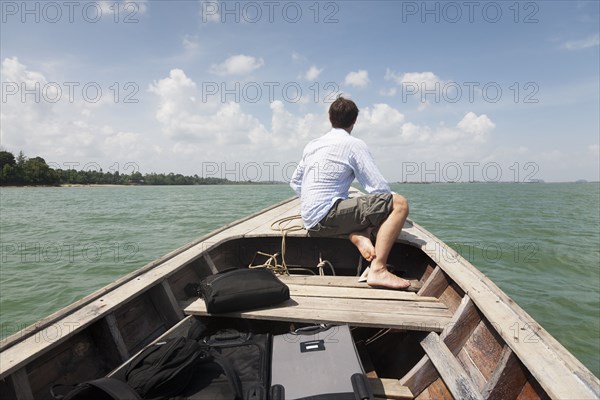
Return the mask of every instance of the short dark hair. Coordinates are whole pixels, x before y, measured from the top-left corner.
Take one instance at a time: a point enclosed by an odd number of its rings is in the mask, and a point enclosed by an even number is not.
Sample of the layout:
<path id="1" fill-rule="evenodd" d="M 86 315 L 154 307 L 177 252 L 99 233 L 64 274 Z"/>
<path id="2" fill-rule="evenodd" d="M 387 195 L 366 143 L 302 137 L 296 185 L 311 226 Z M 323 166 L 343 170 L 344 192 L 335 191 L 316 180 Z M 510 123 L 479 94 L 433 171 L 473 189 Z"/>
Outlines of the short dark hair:
<path id="1" fill-rule="evenodd" d="M 348 128 L 356 122 L 359 111 L 357 106 L 353 101 L 340 96 L 332 103 L 329 109 L 329 118 L 333 128 L 341 128 L 343 129 Z"/>

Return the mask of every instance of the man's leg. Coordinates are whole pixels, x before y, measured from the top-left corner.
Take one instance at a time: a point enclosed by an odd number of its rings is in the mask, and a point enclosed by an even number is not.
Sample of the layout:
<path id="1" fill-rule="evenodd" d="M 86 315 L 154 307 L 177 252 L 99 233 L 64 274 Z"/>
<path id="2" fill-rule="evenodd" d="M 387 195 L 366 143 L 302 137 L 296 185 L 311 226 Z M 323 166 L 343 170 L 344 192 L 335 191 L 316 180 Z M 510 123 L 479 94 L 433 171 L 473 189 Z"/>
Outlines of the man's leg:
<path id="1" fill-rule="evenodd" d="M 407 200 L 401 195 L 393 194 L 393 207 L 390 214 L 380 227 L 377 233 L 375 247 L 374 245 L 375 254 L 371 262 L 369 273 L 367 279 L 367 283 L 371 286 L 387 287 L 393 289 L 402 289 L 410 286 L 410 282 L 395 275 L 388 271 L 386 266 L 388 257 L 392 247 L 401 231 L 408 215 L 409 209 Z"/>
<path id="2" fill-rule="evenodd" d="M 352 243 L 357 247 L 363 258 L 370 262 L 374 260 L 376 256 L 376 252 L 370 237 L 371 235 L 372 228 L 365 229 L 367 230 L 351 233 L 350 232 L 349 237 Z"/>

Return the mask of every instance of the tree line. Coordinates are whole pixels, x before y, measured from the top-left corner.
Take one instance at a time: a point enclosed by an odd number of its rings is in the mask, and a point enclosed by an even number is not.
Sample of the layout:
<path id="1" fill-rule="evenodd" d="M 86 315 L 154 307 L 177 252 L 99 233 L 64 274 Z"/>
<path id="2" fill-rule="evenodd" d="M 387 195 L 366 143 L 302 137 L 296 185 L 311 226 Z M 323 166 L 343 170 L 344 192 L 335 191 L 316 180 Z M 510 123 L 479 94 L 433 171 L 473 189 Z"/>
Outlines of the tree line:
<path id="1" fill-rule="evenodd" d="M 171 173 L 167 174 L 161 173 L 152 173 L 143 175 L 139 172 L 134 172 L 130 174 L 122 174 L 117 171 L 113 172 L 108 172 L 89 170 L 89 171 L 69 169 L 67 170 L 51 168 L 42 157 L 27 158 L 22 151 L 15 157 L 10 151 L 0 150 L 0 186 L 56 186 L 66 184 L 104 184 L 127 185 L 200 185 L 231 184 L 240 183 L 226 179 L 212 177 L 208 178 Z"/>

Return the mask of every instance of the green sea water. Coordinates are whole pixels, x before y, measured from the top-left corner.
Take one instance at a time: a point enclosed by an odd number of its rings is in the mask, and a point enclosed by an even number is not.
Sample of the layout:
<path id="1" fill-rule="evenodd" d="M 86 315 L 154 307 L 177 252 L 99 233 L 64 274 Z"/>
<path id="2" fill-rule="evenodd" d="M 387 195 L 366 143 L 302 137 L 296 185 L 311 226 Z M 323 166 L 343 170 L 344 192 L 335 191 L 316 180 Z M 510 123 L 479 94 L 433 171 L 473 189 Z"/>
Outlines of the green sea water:
<path id="1" fill-rule="evenodd" d="M 176 248 L 230 222 L 291 196 L 292 192 L 287 185 L 234 185 L 230 186 L 22 188 L 0 188 L 0 312 L 1 336 L 5 337 Z M 395 184 L 392 189 L 409 198 L 411 218 L 456 249 L 490 278 L 589 368 L 596 376 L 600 375 L 600 183 L 566 184 Z"/>

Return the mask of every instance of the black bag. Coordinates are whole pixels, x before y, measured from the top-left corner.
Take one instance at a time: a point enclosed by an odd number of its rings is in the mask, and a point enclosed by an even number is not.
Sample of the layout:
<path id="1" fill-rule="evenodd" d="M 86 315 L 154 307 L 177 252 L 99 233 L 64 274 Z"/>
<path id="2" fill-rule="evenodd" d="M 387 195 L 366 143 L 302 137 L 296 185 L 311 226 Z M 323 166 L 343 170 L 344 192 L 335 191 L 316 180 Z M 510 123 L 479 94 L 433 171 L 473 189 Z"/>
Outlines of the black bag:
<path id="1" fill-rule="evenodd" d="M 270 383 L 270 356 L 271 334 L 255 334 L 247 332 L 241 332 L 234 329 L 228 329 L 216 333 L 203 339 L 202 343 L 210 348 L 215 359 L 221 358 L 220 365 L 226 365 L 226 368 L 219 368 L 219 365 L 207 363 L 198 366 L 196 376 L 188 387 L 181 395 L 188 399 L 197 399 L 226 400 L 232 399 L 245 400 L 266 400 Z M 205 380 L 210 380 L 210 384 L 203 384 Z"/>
<path id="2" fill-rule="evenodd" d="M 200 342 L 194 339 L 199 330 L 194 326 L 187 337 L 178 337 L 154 344 L 143 350 L 111 378 L 103 378 L 82 383 L 76 386 L 56 385 L 51 388 L 51 396 L 57 400 L 119 400 L 130 399 L 161 400 L 174 398 L 199 399 L 265 400 L 269 383 L 270 349 L 270 336 L 266 334 L 254 335 L 233 330 L 224 331 L 208 337 Z M 69 391 L 62 395 L 57 394 L 59 386 L 63 388 L 61 392 Z"/>
<path id="3" fill-rule="evenodd" d="M 109 378 L 102 378 L 95 380 L 81 383 L 75 386 L 61 385 L 54 385 L 50 391 L 52 398 L 56 400 L 121 400 L 126 399 L 137 400 L 141 400 L 137 392 L 125 383 L 117 379 Z M 58 393 L 63 391 L 68 388 L 68 392 L 62 395 Z"/>
<path id="4" fill-rule="evenodd" d="M 192 378 L 197 364 L 211 360 L 208 349 L 202 349 L 197 341 L 183 337 L 179 337 L 164 342 L 160 342 L 146 348 L 139 355 L 133 359 L 125 371 L 123 380 L 145 399 L 164 398 L 175 396 L 185 388 Z"/>
<path id="5" fill-rule="evenodd" d="M 215 377 L 220 375 L 224 376 L 223 382 L 229 399 L 243 399 L 242 387 L 236 372 L 229 361 L 212 348 L 193 339 L 178 337 L 164 342 L 160 342 L 143 350 L 138 356 L 131 360 L 128 366 L 115 377 L 124 381 L 138 393 L 142 399 L 162 400 L 177 397 L 188 398 L 192 394 L 201 389 L 212 385 Z"/>
<path id="6" fill-rule="evenodd" d="M 209 313 L 224 313 L 266 307 L 281 303 L 289 299 L 289 288 L 277 278 L 273 274 L 270 270 L 263 268 L 244 268 L 240 269 L 227 270 L 217 274 L 209 276 L 200 283 L 200 291 Z"/>

